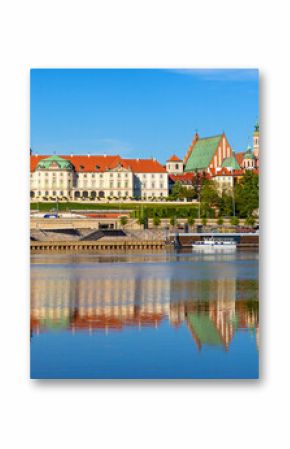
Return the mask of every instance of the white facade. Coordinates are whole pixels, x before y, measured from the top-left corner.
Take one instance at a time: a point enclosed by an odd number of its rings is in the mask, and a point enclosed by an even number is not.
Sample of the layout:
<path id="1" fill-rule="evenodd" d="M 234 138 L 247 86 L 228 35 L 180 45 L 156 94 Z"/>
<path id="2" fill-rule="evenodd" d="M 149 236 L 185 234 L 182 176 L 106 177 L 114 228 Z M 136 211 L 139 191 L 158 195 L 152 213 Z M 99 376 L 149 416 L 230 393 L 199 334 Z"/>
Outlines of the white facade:
<path id="1" fill-rule="evenodd" d="M 108 168 L 103 171 L 76 171 L 73 165 L 64 167 L 60 163 L 50 162 L 48 157 L 45 163 L 36 166 L 35 170 L 30 173 L 30 193 L 31 199 L 43 200 L 56 199 L 54 198 L 73 200 L 81 198 L 95 200 L 99 198 L 121 199 L 138 198 L 146 199 L 168 197 L 168 175 L 164 170 L 160 164 L 154 162 L 154 170 L 159 165 L 164 172 L 135 173 L 131 168 L 119 163 L 113 168 Z"/>
<path id="2" fill-rule="evenodd" d="M 168 173 L 134 173 L 134 188 L 135 196 L 141 197 L 143 199 L 160 198 L 168 196 Z"/>

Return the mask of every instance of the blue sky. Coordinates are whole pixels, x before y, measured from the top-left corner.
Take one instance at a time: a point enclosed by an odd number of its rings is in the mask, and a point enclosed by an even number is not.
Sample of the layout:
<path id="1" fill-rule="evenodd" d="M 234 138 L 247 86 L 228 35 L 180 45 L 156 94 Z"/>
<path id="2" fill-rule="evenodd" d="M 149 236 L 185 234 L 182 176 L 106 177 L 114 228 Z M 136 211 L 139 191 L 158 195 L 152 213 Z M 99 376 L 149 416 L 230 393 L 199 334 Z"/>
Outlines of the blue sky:
<path id="1" fill-rule="evenodd" d="M 242 152 L 252 140 L 253 127 L 258 117 L 258 92 L 259 86 L 258 71 L 253 69 L 198 70 L 188 69 L 143 69 L 130 70 L 126 69 L 32 69 L 31 74 L 31 147 L 34 153 L 43 154 L 119 154 L 124 157 L 137 158 L 155 157 L 163 163 L 174 153 L 183 158 L 197 129 L 201 138 L 225 132 L 233 149 Z"/>

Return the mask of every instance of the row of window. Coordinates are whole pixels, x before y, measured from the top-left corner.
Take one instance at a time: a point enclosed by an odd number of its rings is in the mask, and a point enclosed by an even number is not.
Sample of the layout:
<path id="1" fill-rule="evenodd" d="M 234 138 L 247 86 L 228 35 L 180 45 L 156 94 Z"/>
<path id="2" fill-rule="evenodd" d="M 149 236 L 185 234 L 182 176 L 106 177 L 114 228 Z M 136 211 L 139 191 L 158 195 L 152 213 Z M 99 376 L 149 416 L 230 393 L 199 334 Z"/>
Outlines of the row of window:
<path id="1" fill-rule="evenodd" d="M 98 177 L 103 178 L 104 174 L 102 173 L 84 173 L 80 175 L 76 174 L 74 175 L 78 178 L 96 178 Z M 38 172 L 38 177 L 40 177 L 43 173 L 45 177 L 46 177 L 52 176 L 54 178 L 59 177 L 63 177 L 64 174 L 61 172 L 56 173 L 54 172 L 49 173 L 47 172 Z M 150 177 L 153 179 L 158 176 L 158 174 L 152 173 L 150 174 L 143 174 L 142 177 L 144 180 L 150 178 Z M 128 178 L 128 173 L 117 173 L 117 177 L 120 178 Z M 116 172 L 111 172 L 110 174 L 110 178 L 114 177 L 115 173 Z M 164 174 L 159 174 L 159 179 L 163 179 Z M 33 177 L 33 173 L 31 173 L 30 177 Z"/>
<path id="2" fill-rule="evenodd" d="M 48 191 L 43 192 L 39 191 L 37 192 L 31 191 L 30 194 L 31 197 L 35 197 L 36 194 L 39 197 L 43 196 L 47 197 L 52 196 L 57 196 L 61 197 L 65 195 L 63 191 L 52 191 L 52 193 Z M 91 192 L 90 195 L 88 191 L 84 191 L 81 196 L 80 192 L 75 192 L 74 197 L 75 195 L 75 198 L 85 197 L 83 198 L 96 197 L 98 194 L 99 198 L 104 196 L 104 192 Z M 119 191 L 117 193 L 113 191 L 110 191 L 109 194 L 110 197 L 118 196 L 120 198 L 124 196 L 129 198 L 129 192 L 127 191 L 123 192 Z M 157 195 L 153 192 L 151 195 L 152 197 L 156 197 Z M 163 193 L 161 192 L 158 196 L 162 197 Z"/>

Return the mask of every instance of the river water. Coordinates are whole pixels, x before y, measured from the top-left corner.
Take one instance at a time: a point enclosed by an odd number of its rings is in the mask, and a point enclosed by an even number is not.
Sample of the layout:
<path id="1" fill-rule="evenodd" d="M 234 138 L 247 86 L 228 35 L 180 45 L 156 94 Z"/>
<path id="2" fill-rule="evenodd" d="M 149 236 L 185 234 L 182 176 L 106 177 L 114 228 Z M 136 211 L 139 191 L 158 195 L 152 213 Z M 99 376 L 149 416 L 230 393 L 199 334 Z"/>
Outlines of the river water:
<path id="1" fill-rule="evenodd" d="M 259 356 L 258 252 L 237 251 L 233 254 L 218 255 L 169 252 L 91 255 L 36 255 L 31 257 L 31 377 L 35 379 L 54 378 L 147 379 L 226 378 L 257 378 L 259 374 Z"/>

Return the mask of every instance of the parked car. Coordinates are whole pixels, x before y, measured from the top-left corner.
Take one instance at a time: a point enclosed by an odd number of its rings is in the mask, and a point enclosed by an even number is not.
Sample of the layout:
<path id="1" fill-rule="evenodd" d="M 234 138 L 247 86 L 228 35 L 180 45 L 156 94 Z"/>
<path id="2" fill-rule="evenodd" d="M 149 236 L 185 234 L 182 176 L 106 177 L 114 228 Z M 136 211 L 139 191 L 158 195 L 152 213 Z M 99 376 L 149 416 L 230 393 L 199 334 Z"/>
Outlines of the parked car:
<path id="1" fill-rule="evenodd" d="M 45 218 L 50 218 L 48 219 L 53 218 L 58 218 L 58 214 L 46 214 L 42 217 Z"/>

